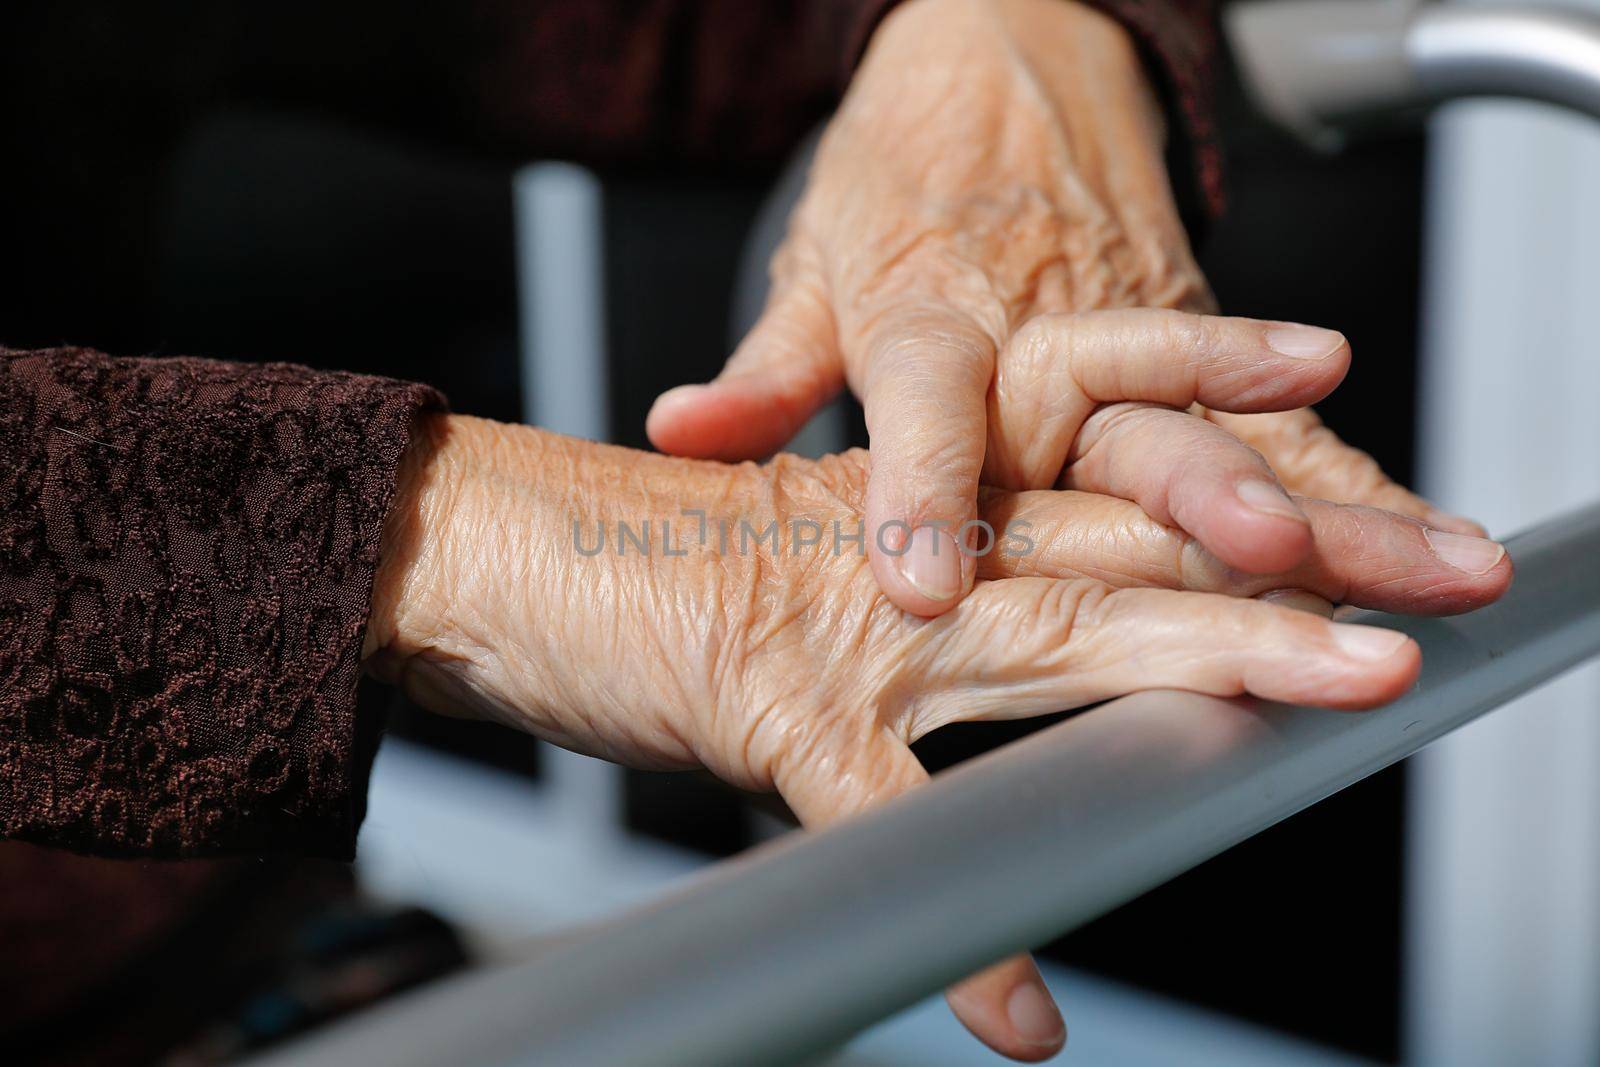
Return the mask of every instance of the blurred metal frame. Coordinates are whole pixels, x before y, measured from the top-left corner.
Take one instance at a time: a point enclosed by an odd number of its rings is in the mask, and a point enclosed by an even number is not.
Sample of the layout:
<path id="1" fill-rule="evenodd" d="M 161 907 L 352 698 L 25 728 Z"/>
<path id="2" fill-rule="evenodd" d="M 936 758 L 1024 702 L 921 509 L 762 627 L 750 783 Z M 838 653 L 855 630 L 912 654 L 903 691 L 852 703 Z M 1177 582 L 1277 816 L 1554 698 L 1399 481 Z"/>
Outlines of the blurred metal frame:
<path id="1" fill-rule="evenodd" d="M 1590 13 L 1535 5 L 1424 4 L 1411 0 L 1249 0 L 1226 7 L 1224 22 L 1246 90 L 1266 114 L 1313 146 L 1333 150 L 1342 144 L 1352 124 L 1465 97 L 1489 96 L 1540 100 L 1600 117 L 1600 19 Z"/>
<path id="2" fill-rule="evenodd" d="M 1593 318 L 1600 273 L 1600 125 L 1559 108 L 1491 100 L 1451 104 L 1429 119 L 1419 424 L 1419 489 L 1442 505 L 1502 531 L 1521 528 L 1600 496 L 1600 424 L 1593 415 L 1600 382 Z M 1556 1066 L 1600 1063 L 1600 677 L 1600 664 L 1567 676 L 1421 754 L 1408 769 L 1404 1060 L 1416 1067 L 1487 1067 L 1510 1063 Z M 1593 16 L 1600 16 L 1600 0 L 1580 0 Z"/>
<path id="3" fill-rule="evenodd" d="M 1420 489 L 1446 506 L 1505 528 L 1527 523 L 1600 492 L 1600 455 L 1592 415 L 1597 371 L 1591 323 L 1600 217 L 1595 208 L 1600 147 L 1595 130 L 1560 114 L 1498 104 L 1452 108 L 1432 121 L 1420 442 L 1423 459 Z M 1600 895 L 1600 723 L 1595 714 L 1600 678 L 1593 670 L 1520 704 L 1514 726 L 1498 717 L 1417 760 L 1408 783 L 1405 1056 L 1418 1066 L 1594 1063 L 1600 1055 Z M 1563 8 L 1533 3 L 1419 3 L 1414 0 L 1252 0 L 1230 6 L 1224 19 L 1245 87 L 1261 109 L 1315 148 L 1332 149 L 1371 126 L 1418 118 L 1434 104 L 1483 97 L 1541 102 L 1600 119 L 1600 13 L 1595 2 Z"/>

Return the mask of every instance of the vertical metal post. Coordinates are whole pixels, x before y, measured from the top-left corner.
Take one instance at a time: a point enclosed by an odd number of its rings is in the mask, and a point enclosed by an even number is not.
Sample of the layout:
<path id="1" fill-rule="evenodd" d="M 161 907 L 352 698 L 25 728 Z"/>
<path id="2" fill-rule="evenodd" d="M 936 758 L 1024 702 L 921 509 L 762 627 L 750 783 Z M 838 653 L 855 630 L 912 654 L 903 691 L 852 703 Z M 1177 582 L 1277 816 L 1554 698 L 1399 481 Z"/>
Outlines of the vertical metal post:
<path id="1" fill-rule="evenodd" d="M 1448 507 L 1479 517 L 1501 534 L 1600 494 L 1600 345 L 1592 322 L 1600 278 L 1600 133 L 1592 121 L 1519 104 L 1457 104 L 1434 120 L 1431 154 L 1421 431 L 1422 489 Z M 1600 1064 L 1600 683 L 1592 666 L 1520 699 L 1515 709 L 1475 724 L 1419 756 L 1412 764 L 1409 829 L 1407 1061 L 1420 1066 Z"/>
<path id="2" fill-rule="evenodd" d="M 610 437 L 609 378 L 605 332 L 602 189 L 595 175 L 582 167 L 562 163 L 538 163 L 518 170 L 513 180 L 521 338 L 523 410 L 529 423 L 571 436 L 603 441 Z M 574 840 L 599 845 L 619 837 L 622 812 L 622 772 L 608 763 L 548 745 L 540 756 L 554 797 Z"/>

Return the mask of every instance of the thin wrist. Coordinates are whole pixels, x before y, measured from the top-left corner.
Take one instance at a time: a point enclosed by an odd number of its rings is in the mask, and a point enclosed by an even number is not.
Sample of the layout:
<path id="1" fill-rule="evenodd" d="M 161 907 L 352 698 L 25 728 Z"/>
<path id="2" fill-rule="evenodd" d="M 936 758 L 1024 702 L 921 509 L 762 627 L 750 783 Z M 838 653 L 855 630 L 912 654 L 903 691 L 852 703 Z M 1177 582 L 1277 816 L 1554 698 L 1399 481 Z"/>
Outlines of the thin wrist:
<path id="1" fill-rule="evenodd" d="M 1072 0 L 908 0 L 891 11 L 872 35 L 855 82 L 888 82 L 898 90 L 916 92 L 929 76 L 959 78 L 963 92 L 973 91 L 974 62 L 993 71 L 1008 71 L 1008 92 L 1046 102 L 1073 141 L 1119 142 L 1119 150 L 1126 151 L 1134 139 L 1142 140 L 1157 157 L 1163 152 L 1167 133 L 1165 118 L 1134 39 L 1122 24 L 1095 7 Z M 1074 152 L 1080 166 L 1099 157 L 1098 152 Z"/>
<path id="2" fill-rule="evenodd" d="M 503 638 L 493 627 L 502 623 L 520 634 L 519 624 L 504 616 L 508 603 L 525 609 L 543 581 L 529 570 L 548 554 L 534 548 L 552 534 L 552 512 L 577 486 L 554 493 L 545 474 L 552 452 L 583 445 L 532 428 L 462 415 L 433 415 L 419 421 L 399 472 L 395 500 L 387 520 L 363 652 L 363 668 L 379 681 L 409 685 L 409 674 L 420 660 L 451 662 L 471 659 Z M 505 585 L 511 568 L 520 568 L 514 597 Z M 571 471 L 576 459 L 569 454 L 565 470 Z"/>

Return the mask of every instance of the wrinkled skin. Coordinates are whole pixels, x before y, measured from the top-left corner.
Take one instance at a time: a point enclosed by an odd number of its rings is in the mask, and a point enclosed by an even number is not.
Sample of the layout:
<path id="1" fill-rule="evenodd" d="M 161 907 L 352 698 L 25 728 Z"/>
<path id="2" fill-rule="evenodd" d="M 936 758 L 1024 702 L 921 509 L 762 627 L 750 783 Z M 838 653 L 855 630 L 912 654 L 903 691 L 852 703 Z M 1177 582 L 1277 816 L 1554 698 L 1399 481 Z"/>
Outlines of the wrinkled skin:
<path id="1" fill-rule="evenodd" d="M 1097 493 L 984 491 L 982 511 L 997 530 L 1024 530 L 1035 547 L 982 556 L 973 593 L 937 619 L 918 618 L 893 605 L 853 546 L 795 549 L 789 532 L 780 551 L 752 538 L 742 551 L 736 525 L 720 550 L 716 517 L 792 532 L 796 518 L 850 533 L 864 511 L 871 465 L 866 453 L 732 465 L 651 455 L 467 417 L 430 416 L 405 462 L 377 579 L 364 656 L 369 670 L 441 713 L 491 719 L 584 752 L 642 768 L 706 768 L 741 789 L 777 790 L 807 826 L 827 825 L 909 789 L 927 778 L 907 745 L 947 722 L 1037 715 L 1155 686 L 1349 708 L 1367 707 L 1399 696 L 1417 676 L 1420 652 L 1410 639 L 1391 631 L 1347 625 L 1250 596 L 1276 589 L 1308 590 L 1317 598 L 1427 614 L 1468 610 L 1499 596 L 1511 578 L 1503 553 L 1476 573 L 1447 565 L 1421 523 L 1379 510 L 1300 500 L 1316 545 L 1305 561 L 1281 575 L 1251 575 L 1226 566 L 1184 532 L 1151 520 L 1136 504 Z M 951 991 L 951 1002 L 968 1025 L 1009 1056 L 1038 1060 L 1060 1048 L 1065 1029 L 1025 956 L 993 967 Z M 649 520 L 652 552 L 616 548 L 616 523 L 638 530 Z M 597 519 L 609 530 L 605 551 L 585 556 L 595 545 Z M 710 515 L 705 545 L 687 508 Z M 661 520 L 672 523 L 674 556 L 664 554 Z"/>
<path id="2" fill-rule="evenodd" d="M 1071 358 L 1068 313 L 1136 305 L 1208 312 L 1213 302 L 1175 210 L 1164 164 L 1164 128 L 1133 46 L 1120 26 L 1068 0 L 912 0 L 895 10 L 875 36 L 845 100 L 826 132 L 784 244 L 772 265 L 772 291 L 764 315 L 713 384 L 681 387 L 660 398 L 648 421 L 652 441 L 666 453 L 730 460 L 760 458 L 780 448 L 815 410 L 847 383 L 864 404 L 875 464 L 865 509 L 873 526 L 900 519 L 930 532 L 900 556 L 869 547 L 874 573 L 895 604 L 924 616 L 951 609 L 974 579 L 931 525 L 955 529 L 974 514 L 979 483 L 1019 489 L 1062 485 L 1129 495 L 1077 463 L 1071 447 L 1082 419 L 1056 389 Z M 1482 533 L 1476 524 L 1441 513 L 1384 477 L 1373 461 L 1327 432 L 1302 400 L 1289 410 L 1214 411 L 1198 405 L 1183 419 L 1146 412 L 1150 478 L 1176 479 L 1187 447 L 1209 422 L 1264 454 L 1258 475 L 1294 492 L 1383 506 L 1462 533 Z M 1310 552 L 1309 540 L 1291 523 L 1261 522 L 1239 505 L 1233 477 L 1213 477 L 1205 495 L 1168 517 L 1236 566 L 1271 574 Z M 1122 418 L 1118 402 L 1160 398 L 1121 396 L 1093 415 L 1104 424 Z"/>
<path id="3" fill-rule="evenodd" d="M 863 506 L 871 529 L 898 520 L 918 529 L 908 539 L 869 543 L 869 562 L 880 589 L 902 609 L 927 617 L 954 610 L 981 575 L 944 534 L 977 514 L 980 484 L 1015 489 L 1072 488 L 1134 499 L 1233 569 L 1271 578 L 1314 560 L 1316 518 L 1290 499 L 1296 494 L 1389 509 L 1463 536 L 1483 534 L 1478 524 L 1439 511 L 1387 478 L 1370 457 L 1341 443 L 1306 406 L 1334 383 L 1299 381 L 1303 393 L 1220 405 L 1208 397 L 1074 391 L 1075 312 L 1140 306 L 1206 313 L 1214 303 L 1177 216 L 1165 168 L 1163 123 L 1134 47 L 1117 24 L 1068 0 L 906 0 L 879 28 L 821 144 L 784 244 L 771 265 L 772 290 L 764 314 L 713 383 L 676 388 L 659 399 L 647 422 L 651 439 L 664 453 L 728 460 L 759 459 L 781 448 L 810 415 L 847 385 L 864 404 L 874 460 Z M 967 1026 L 996 1050 L 1028 1059 L 1048 1054 L 1007 1019 L 1007 993 L 1032 976 L 1031 963 L 1016 959 L 953 990 L 951 1002 Z M 1326 613 L 1329 603 L 1316 593 L 1288 588 L 1270 593 L 1280 601 Z M 1171 339 L 1183 343 L 1198 331 L 1178 328 Z M 1495 550 L 1457 544 L 1468 556 Z M 1304 333 L 1291 348 L 1318 344 Z"/>

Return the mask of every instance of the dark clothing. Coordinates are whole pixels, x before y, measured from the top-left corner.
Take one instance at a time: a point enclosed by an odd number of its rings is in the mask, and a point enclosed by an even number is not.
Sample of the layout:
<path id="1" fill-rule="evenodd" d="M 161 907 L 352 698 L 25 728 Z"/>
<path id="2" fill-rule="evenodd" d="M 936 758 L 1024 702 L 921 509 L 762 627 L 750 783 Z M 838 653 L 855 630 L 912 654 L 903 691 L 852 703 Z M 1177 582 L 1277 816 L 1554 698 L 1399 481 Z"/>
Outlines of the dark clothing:
<path id="1" fill-rule="evenodd" d="M 0 835 L 97 853 L 186 855 L 287 850 L 349 858 L 362 811 L 371 730 L 354 709 L 359 663 L 383 526 L 412 420 L 442 400 L 427 387 L 279 364 L 254 366 L 187 359 L 114 359 L 84 350 L 0 351 Z"/>

